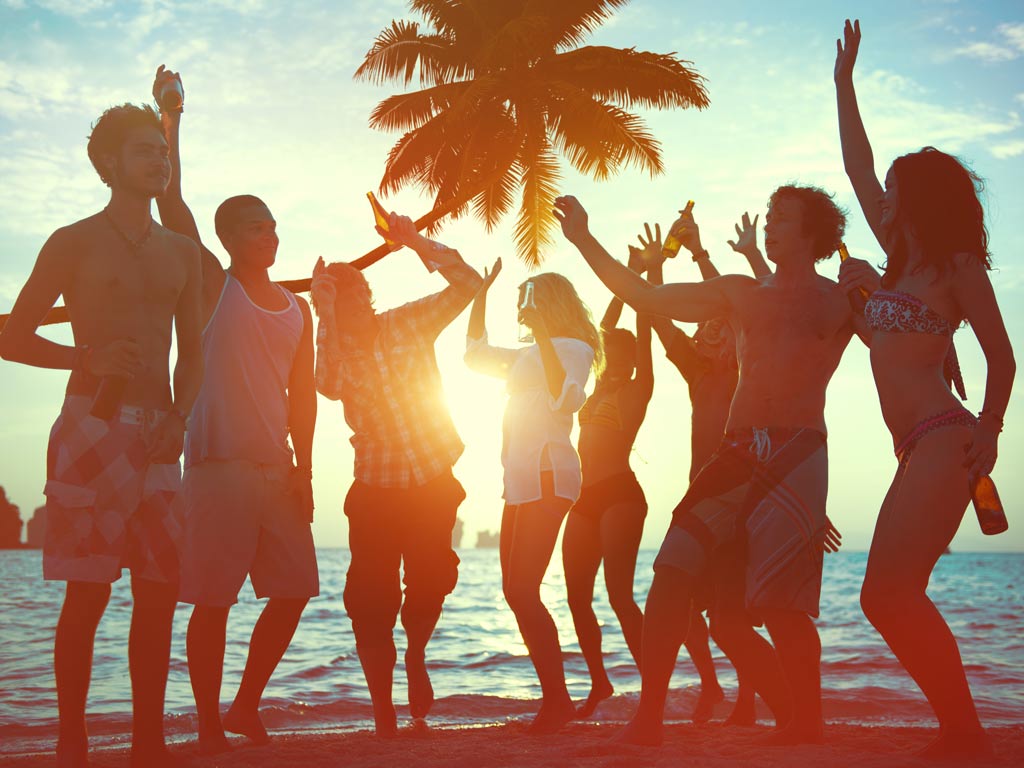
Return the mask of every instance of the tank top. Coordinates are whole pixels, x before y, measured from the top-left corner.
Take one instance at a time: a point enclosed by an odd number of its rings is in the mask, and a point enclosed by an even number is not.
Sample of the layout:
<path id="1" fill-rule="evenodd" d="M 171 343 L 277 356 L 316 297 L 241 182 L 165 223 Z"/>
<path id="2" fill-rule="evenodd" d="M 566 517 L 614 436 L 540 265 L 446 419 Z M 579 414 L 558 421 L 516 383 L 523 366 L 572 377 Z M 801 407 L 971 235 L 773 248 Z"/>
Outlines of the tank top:
<path id="1" fill-rule="evenodd" d="M 202 349 L 205 367 L 204 380 L 188 422 L 185 451 L 185 467 L 207 460 L 240 460 L 269 465 L 291 463 L 292 452 L 288 442 L 288 382 L 303 330 L 303 316 L 292 293 L 282 289 L 288 300 L 288 307 L 278 311 L 265 310 L 254 303 L 237 280 L 227 273 L 220 298 L 202 334 Z"/>

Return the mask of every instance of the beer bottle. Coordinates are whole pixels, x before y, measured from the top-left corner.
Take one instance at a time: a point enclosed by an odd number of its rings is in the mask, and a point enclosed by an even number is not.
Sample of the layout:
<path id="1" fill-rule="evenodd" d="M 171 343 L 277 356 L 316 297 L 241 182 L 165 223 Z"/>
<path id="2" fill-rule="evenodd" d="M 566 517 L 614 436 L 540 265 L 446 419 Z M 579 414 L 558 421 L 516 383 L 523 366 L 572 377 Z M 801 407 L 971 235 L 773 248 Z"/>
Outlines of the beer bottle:
<path id="1" fill-rule="evenodd" d="M 694 205 L 694 200 L 689 200 L 684 210 L 680 211 L 681 215 L 672 225 L 666 238 L 663 244 L 662 255 L 667 258 L 672 258 L 676 257 L 682 245 L 681 241 L 677 238 L 676 234 L 683 226 L 683 222 L 689 215 Z"/>
<path id="2" fill-rule="evenodd" d="M 184 95 L 181 81 L 176 77 L 166 80 L 159 92 L 158 103 L 162 112 L 181 112 L 183 108 Z"/>
<path id="3" fill-rule="evenodd" d="M 389 232 L 389 216 L 383 207 L 376 198 L 371 190 L 366 193 L 371 206 L 376 223 L 379 228 L 385 232 Z M 390 246 L 395 246 L 396 242 L 390 239 L 385 236 L 385 242 Z"/>
<path id="4" fill-rule="evenodd" d="M 1001 533 L 1008 529 L 1008 523 L 994 483 L 989 475 L 980 475 L 971 483 L 971 497 L 983 535 L 993 535 Z"/>
<path id="5" fill-rule="evenodd" d="M 848 295 L 851 306 L 857 314 L 862 314 L 867 300 L 871 295 L 865 288 L 861 287 L 853 291 L 851 290 Z M 840 242 L 838 249 L 841 262 L 845 262 L 849 257 L 849 253 L 844 243 Z"/>
<path id="6" fill-rule="evenodd" d="M 124 376 L 107 376 L 102 378 L 99 385 L 90 410 L 91 415 L 106 422 L 114 418 L 120 407 L 128 381 Z"/>

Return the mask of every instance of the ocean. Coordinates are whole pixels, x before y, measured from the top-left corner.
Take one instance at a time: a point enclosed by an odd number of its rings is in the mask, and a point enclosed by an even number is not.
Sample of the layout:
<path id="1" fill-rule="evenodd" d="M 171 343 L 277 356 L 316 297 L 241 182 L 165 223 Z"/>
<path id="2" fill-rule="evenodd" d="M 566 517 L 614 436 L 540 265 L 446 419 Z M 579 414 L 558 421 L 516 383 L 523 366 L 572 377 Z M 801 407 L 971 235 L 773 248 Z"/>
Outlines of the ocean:
<path id="1" fill-rule="evenodd" d="M 502 597 L 497 549 L 463 549 L 459 585 L 449 599 L 427 656 L 437 700 L 430 720 L 436 724 L 475 726 L 528 717 L 535 712 L 541 691 L 512 616 Z M 983 723 L 990 726 L 1019 725 L 1024 714 L 1024 554 L 977 554 L 957 552 L 940 558 L 929 591 L 957 636 Z M 346 549 L 318 550 L 322 595 L 309 604 L 291 646 L 266 690 L 262 713 L 268 729 L 289 731 L 369 728 L 372 723 L 369 701 L 341 597 L 349 555 Z M 841 552 L 826 557 L 819 629 L 823 647 L 822 675 L 825 716 L 831 722 L 876 725 L 934 725 L 929 706 L 860 611 L 858 599 L 867 553 Z M 57 712 L 52 670 L 53 633 L 63 594 L 63 584 L 42 581 L 40 551 L 0 551 L 0 755 L 52 749 L 56 734 Z M 128 577 L 115 583 L 109 606 L 98 631 L 88 709 L 91 735 L 95 744 L 124 742 L 131 726 L 126 642 L 131 609 Z M 640 680 L 611 609 L 598 588 L 595 608 L 604 628 L 605 662 L 617 694 L 597 709 L 599 720 L 626 720 L 635 706 Z M 185 658 L 185 631 L 191 607 L 180 604 L 176 614 L 166 704 L 167 731 L 172 741 L 188 740 L 195 731 L 194 709 Z M 552 563 L 542 592 L 559 628 L 570 693 L 581 700 L 589 692 L 589 678 L 572 629 L 560 563 Z M 240 678 L 251 630 L 261 608 L 247 583 L 230 617 L 222 699 L 229 704 Z M 677 665 L 666 719 L 686 721 L 696 699 L 699 679 L 684 650 Z M 641 606 L 650 582 L 654 550 L 642 550 L 637 569 L 636 590 Z M 720 679 L 730 699 L 735 691 L 735 675 L 727 660 L 712 646 Z M 396 672 L 395 701 L 405 704 L 404 670 L 400 667 L 405 637 L 398 629 L 399 668 Z M 723 702 L 715 716 L 727 716 L 730 706 Z"/>

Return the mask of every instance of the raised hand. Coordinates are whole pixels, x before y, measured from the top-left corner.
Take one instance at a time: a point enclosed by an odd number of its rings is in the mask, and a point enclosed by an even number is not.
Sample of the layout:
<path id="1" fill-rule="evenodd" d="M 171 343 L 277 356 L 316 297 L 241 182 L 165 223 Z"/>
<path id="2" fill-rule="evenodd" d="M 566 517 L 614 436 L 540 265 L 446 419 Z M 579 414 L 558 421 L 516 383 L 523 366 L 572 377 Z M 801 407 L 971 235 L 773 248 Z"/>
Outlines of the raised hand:
<path id="1" fill-rule="evenodd" d="M 745 256 L 759 250 L 756 242 L 758 215 L 756 215 L 752 223 L 748 212 L 744 212 L 740 222 L 734 226 L 738 237 L 735 241 L 731 240 L 727 241 L 728 245 L 735 251 Z"/>
<path id="2" fill-rule="evenodd" d="M 162 63 L 158 68 L 155 75 L 152 91 L 155 100 L 159 105 L 161 92 L 168 81 L 176 80 L 180 83 L 182 83 L 180 73 L 166 69 Z M 183 84 L 182 86 L 182 93 L 184 93 Z"/>
<path id="3" fill-rule="evenodd" d="M 679 216 L 672 225 L 670 232 L 686 249 L 692 253 L 702 250 L 699 227 L 693 217 L 692 206 L 688 205 L 685 209 L 679 209 Z"/>
<path id="4" fill-rule="evenodd" d="M 588 213 L 574 196 L 562 196 L 555 199 L 553 214 L 559 221 L 566 239 L 575 244 L 585 239 L 589 234 Z"/>
<path id="5" fill-rule="evenodd" d="M 532 332 L 536 340 L 549 337 L 549 333 L 543 316 L 536 306 L 529 306 L 519 309 L 519 322 L 528 327 Z"/>
<path id="6" fill-rule="evenodd" d="M 859 20 L 855 20 L 852 25 L 848 18 L 844 26 L 844 41 L 837 40 L 837 53 L 834 70 L 834 78 L 836 82 L 851 80 L 861 38 Z"/>
<path id="7" fill-rule="evenodd" d="M 337 296 L 336 278 L 327 272 L 327 268 L 322 256 L 315 263 L 311 284 L 310 293 L 319 314 L 323 314 L 324 311 L 333 311 Z"/>
<path id="8" fill-rule="evenodd" d="M 485 266 L 484 271 L 483 281 L 479 290 L 482 292 L 487 292 L 501 271 L 502 267 L 502 261 L 500 257 L 498 257 L 489 271 Z"/>
<path id="9" fill-rule="evenodd" d="M 643 251 L 630 243 L 627 247 L 628 253 L 627 266 L 632 270 L 638 274 L 642 274 L 646 270 L 647 266 L 643 257 Z"/>
<path id="10" fill-rule="evenodd" d="M 660 224 L 656 223 L 654 226 L 654 231 L 653 236 L 650 224 L 646 223 L 644 225 L 646 240 L 643 234 L 637 236 L 642 247 L 640 251 L 640 255 L 644 263 L 648 269 L 664 262 L 663 245 Z"/>

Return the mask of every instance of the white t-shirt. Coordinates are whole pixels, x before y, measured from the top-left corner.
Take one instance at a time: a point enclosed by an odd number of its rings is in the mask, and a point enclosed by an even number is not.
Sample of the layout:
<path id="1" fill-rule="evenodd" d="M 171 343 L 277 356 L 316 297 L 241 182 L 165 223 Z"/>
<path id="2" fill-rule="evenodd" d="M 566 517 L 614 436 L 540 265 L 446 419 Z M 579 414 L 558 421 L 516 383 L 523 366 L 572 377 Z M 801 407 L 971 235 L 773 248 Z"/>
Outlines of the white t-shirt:
<path id="1" fill-rule="evenodd" d="M 553 471 L 555 496 L 575 501 L 579 496 L 581 485 L 581 469 L 578 454 L 570 439 L 574 413 L 580 409 L 586 400 L 585 390 L 595 353 L 589 344 L 574 338 L 558 337 L 551 339 L 566 374 L 558 398 L 551 397 L 538 346 L 534 344 L 519 350 L 489 346 L 486 334 L 478 339 L 467 338 L 466 363 L 471 369 L 507 380 L 508 399 L 503 420 L 502 462 L 504 469 L 504 498 L 507 504 L 524 504 L 542 499 L 540 471 Z"/>

